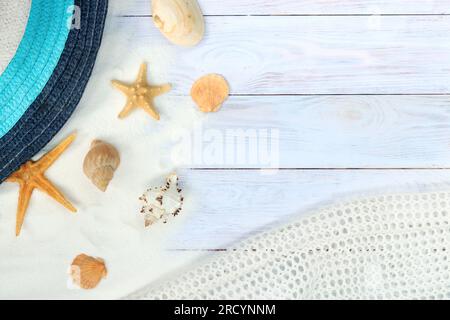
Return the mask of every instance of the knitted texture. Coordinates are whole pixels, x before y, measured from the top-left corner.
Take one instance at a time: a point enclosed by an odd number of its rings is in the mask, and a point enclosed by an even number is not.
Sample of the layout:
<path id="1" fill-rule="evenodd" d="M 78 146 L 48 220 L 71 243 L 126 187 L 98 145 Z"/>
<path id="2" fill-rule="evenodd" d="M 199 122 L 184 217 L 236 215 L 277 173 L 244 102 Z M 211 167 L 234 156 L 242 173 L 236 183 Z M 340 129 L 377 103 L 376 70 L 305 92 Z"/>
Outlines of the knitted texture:
<path id="1" fill-rule="evenodd" d="M 183 272 L 181 277 L 158 285 L 145 288 L 127 297 L 131 299 L 446 299 L 450 298 L 450 193 L 427 193 L 380 196 L 334 206 L 308 216 L 279 229 L 259 235 L 189 271 Z"/>
<path id="2" fill-rule="evenodd" d="M 25 32 L 16 53 L 6 69 L 0 77 L 0 138 L 10 130 L 40 93 L 54 71 L 65 45 L 69 32 L 68 22 L 71 15 L 69 8 L 74 4 L 73 0 L 33 0 Z"/>
<path id="3" fill-rule="evenodd" d="M 30 8 L 31 0 L 2 0 L 0 3 L 0 76 L 8 65 L 13 57 L 23 36 L 28 19 Z"/>
<path id="4" fill-rule="evenodd" d="M 72 114 L 79 102 L 92 72 L 101 42 L 108 6 L 108 0 L 76 0 L 74 4 L 80 8 L 81 16 L 80 28 L 71 30 L 60 59 L 54 71 L 43 90 L 9 132 L 0 139 L 0 183 L 22 164 L 31 158 L 47 144 L 62 127 Z"/>

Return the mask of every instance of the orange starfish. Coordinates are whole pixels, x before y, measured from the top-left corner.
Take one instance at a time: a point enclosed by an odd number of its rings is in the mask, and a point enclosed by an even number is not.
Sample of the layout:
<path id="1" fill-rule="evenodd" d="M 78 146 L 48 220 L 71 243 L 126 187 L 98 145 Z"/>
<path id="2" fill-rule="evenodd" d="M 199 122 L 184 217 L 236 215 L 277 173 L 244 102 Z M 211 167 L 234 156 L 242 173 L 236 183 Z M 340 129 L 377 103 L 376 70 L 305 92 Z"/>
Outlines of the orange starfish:
<path id="1" fill-rule="evenodd" d="M 158 96 L 168 92 L 171 88 L 170 84 L 159 86 L 150 86 L 147 81 L 147 64 L 143 63 L 140 68 L 137 80 L 131 85 L 115 80 L 112 81 L 113 86 L 123 92 L 127 97 L 127 104 L 118 116 L 122 119 L 127 116 L 134 110 L 139 107 L 143 109 L 156 120 L 160 120 L 160 116 L 153 105 L 153 99 Z"/>
<path id="2" fill-rule="evenodd" d="M 33 190 L 36 188 L 53 198 L 69 210 L 76 213 L 76 210 L 70 202 L 66 200 L 62 193 L 45 177 L 44 173 L 59 157 L 69 146 L 75 138 L 75 134 L 72 134 L 51 151 L 46 154 L 37 161 L 28 161 L 24 164 L 5 181 L 10 182 L 14 182 L 19 183 L 20 189 L 16 221 L 16 236 L 19 236 L 24 220 L 25 216 Z"/>

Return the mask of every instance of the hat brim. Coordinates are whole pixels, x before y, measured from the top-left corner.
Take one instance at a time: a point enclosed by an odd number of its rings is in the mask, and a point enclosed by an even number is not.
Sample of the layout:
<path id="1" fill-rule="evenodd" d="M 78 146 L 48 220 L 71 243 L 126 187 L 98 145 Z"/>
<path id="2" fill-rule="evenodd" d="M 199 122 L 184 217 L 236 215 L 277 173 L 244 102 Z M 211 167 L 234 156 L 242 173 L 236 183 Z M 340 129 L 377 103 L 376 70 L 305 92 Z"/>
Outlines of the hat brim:
<path id="1" fill-rule="evenodd" d="M 81 9 L 81 24 L 79 29 L 72 29 L 69 33 L 64 50 L 52 75 L 42 91 L 20 119 L 7 134 L 0 138 L 0 183 L 4 181 L 9 175 L 15 171 L 25 162 L 30 159 L 44 147 L 57 133 L 63 126 L 72 114 L 79 102 L 85 89 L 93 69 L 101 42 L 108 6 L 108 0 L 76 0 L 75 4 Z"/>
<path id="2" fill-rule="evenodd" d="M 23 115 L 32 102 L 36 99 L 45 86 L 52 74 L 64 49 L 69 33 L 68 21 L 72 16 L 70 8 L 74 5 L 74 0 L 61 0 L 57 1 L 39 0 L 33 0 L 29 17 L 23 38 L 13 58 L 0 78 L 0 137 L 6 134 Z"/>

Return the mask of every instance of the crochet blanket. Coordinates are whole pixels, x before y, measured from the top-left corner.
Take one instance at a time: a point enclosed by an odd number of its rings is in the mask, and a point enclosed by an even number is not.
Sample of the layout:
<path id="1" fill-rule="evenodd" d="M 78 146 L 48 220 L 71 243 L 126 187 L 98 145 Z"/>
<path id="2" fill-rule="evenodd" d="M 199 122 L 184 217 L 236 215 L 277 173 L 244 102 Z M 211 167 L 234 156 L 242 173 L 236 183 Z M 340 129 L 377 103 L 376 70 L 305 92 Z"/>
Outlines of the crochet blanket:
<path id="1" fill-rule="evenodd" d="M 401 194 L 372 197 L 327 208 L 272 231 L 261 234 L 189 270 L 184 271 L 181 276 L 143 289 L 130 295 L 126 299 L 446 299 L 450 298 L 450 193 Z"/>

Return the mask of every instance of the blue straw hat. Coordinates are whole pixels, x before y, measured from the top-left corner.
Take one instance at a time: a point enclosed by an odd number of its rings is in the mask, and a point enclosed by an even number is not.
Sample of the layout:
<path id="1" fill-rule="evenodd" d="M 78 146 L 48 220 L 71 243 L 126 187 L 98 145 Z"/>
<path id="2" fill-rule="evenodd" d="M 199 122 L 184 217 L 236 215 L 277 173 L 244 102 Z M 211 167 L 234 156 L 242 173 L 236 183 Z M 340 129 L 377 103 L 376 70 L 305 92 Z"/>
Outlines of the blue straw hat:
<path id="1" fill-rule="evenodd" d="M 101 42 L 108 4 L 108 0 L 33 0 L 24 34 L 14 56 L 0 77 L 0 183 L 43 148 L 56 134 L 70 117 L 80 100 L 91 74 Z M 74 12 L 80 16 L 73 16 Z M 71 24 L 72 21 L 80 23 Z"/>

